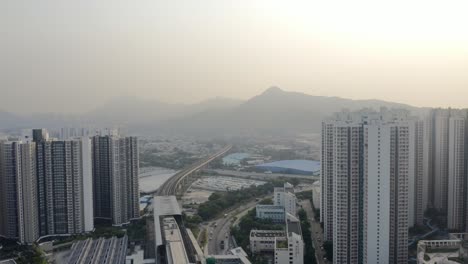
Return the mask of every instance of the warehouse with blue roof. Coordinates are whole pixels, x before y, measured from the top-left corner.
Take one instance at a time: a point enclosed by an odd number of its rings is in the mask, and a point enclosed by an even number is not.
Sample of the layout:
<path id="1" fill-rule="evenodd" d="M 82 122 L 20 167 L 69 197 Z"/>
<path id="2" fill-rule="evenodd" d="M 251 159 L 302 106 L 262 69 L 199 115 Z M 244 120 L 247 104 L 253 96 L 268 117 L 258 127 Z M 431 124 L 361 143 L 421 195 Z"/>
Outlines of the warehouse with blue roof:
<path id="1" fill-rule="evenodd" d="M 320 175 L 320 162 L 312 160 L 283 160 L 257 165 L 255 167 L 256 169 L 262 171 L 270 171 L 273 173 L 296 174 L 301 175 Z"/>

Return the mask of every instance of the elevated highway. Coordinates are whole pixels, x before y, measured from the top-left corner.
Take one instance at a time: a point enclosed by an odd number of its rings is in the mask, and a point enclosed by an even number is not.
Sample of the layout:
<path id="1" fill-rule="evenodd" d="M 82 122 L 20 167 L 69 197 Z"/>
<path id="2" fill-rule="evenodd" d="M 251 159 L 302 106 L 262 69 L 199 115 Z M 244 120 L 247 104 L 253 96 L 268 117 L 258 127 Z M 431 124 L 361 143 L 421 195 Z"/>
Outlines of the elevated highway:
<path id="1" fill-rule="evenodd" d="M 224 155 L 232 149 L 232 145 L 228 145 L 220 150 L 214 154 L 180 171 L 167 180 L 164 184 L 160 186 L 157 191 L 151 193 L 155 195 L 162 196 L 177 195 L 183 192 L 182 188 L 182 184 L 185 179 L 195 172 L 198 171 L 211 162 L 216 159 Z"/>
<path id="2" fill-rule="evenodd" d="M 155 255 L 157 263 L 166 258 L 174 258 L 171 263 L 189 263 L 184 259 L 188 258 L 190 263 L 198 263 L 196 255 L 196 248 L 191 239 L 182 219 L 180 209 L 175 196 L 184 192 L 184 182 L 190 175 L 199 170 L 211 162 L 227 153 L 232 147 L 232 145 L 228 145 L 212 155 L 188 167 L 177 173 L 170 178 L 156 191 L 151 193 L 156 196 L 161 196 L 154 199 L 154 208 L 153 212 L 154 216 L 155 248 Z M 168 230 L 167 225 L 160 221 L 172 221 L 172 230 Z M 163 215 L 174 216 L 170 219 L 164 219 Z M 177 236 L 173 235 L 177 232 Z"/>

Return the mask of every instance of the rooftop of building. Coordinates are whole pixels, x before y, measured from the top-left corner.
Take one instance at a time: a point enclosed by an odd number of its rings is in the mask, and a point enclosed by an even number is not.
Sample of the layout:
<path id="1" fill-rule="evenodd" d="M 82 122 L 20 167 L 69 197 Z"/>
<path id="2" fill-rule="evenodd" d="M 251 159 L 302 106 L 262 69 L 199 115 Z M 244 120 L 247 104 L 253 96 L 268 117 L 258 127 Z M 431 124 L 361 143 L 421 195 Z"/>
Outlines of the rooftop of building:
<path id="1" fill-rule="evenodd" d="M 255 206 L 257 207 L 255 208 L 264 209 L 270 209 L 274 210 L 272 209 L 284 210 L 284 206 L 278 205 L 265 205 L 259 204 Z"/>
<path id="2" fill-rule="evenodd" d="M 298 219 L 294 216 L 288 213 L 286 215 L 286 229 L 288 233 L 295 233 L 299 235 L 302 235 L 301 227 L 299 219 Z"/>
<path id="3" fill-rule="evenodd" d="M 91 260 L 96 260 L 96 263 L 107 263 L 124 264 L 126 260 L 128 238 L 129 237 L 125 236 L 121 238 L 113 237 L 107 239 L 103 238 L 96 239 L 94 240 L 91 238 L 77 242 L 72 245 L 71 251 L 68 263 L 78 264 L 83 263 L 90 263 Z"/>
<path id="4" fill-rule="evenodd" d="M 153 201 L 153 211 L 155 226 L 155 237 L 156 241 L 155 246 L 163 245 L 162 228 L 163 224 L 161 218 L 168 216 L 181 216 L 181 210 L 175 196 L 154 196 Z"/>
<path id="5" fill-rule="evenodd" d="M 166 243 L 166 251 L 169 257 L 173 263 L 189 263 L 188 257 L 185 248 L 184 244 L 183 239 L 176 221 L 174 217 L 165 217 L 163 220 L 164 231 L 164 235 Z"/>
<path id="6" fill-rule="evenodd" d="M 463 260 L 468 258 L 468 233 L 449 233 L 449 239 L 441 240 L 419 240 L 417 247 L 417 255 L 418 263 L 428 264 L 443 263 L 464 263 Z"/>
<path id="7" fill-rule="evenodd" d="M 265 170 L 265 169 L 275 173 L 281 173 L 300 174 L 304 175 L 313 174 L 320 170 L 320 162 L 313 160 L 282 160 L 257 165 L 254 167 L 261 169 Z M 293 186 L 285 186 L 285 188 L 293 188 Z"/>
<path id="8" fill-rule="evenodd" d="M 250 235 L 252 237 L 286 237 L 286 232 L 282 230 L 251 230 Z"/>

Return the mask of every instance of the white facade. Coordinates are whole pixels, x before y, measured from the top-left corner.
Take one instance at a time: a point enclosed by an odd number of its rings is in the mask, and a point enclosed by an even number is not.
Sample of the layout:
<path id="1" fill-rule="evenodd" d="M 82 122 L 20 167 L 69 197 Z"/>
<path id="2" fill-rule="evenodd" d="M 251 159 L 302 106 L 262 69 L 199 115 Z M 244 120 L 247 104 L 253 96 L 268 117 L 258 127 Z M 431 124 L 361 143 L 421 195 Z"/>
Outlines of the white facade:
<path id="1" fill-rule="evenodd" d="M 320 181 L 317 181 L 313 183 L 312 188 L 312 199 L 315 210 L 316 209 L 320 210 L 321 208 L 321 192 Z"/>
<path id="2" fill-rule="evenodd" d="M 409 188 L 409 193 L 415 202 L 408 205 L 415 211 L 412 213 L 410 208 L 410 215 L 415 219 L 409 221 L 409 225 L 412 226 L 416 225 L 423 226 L 424 213 L 428 207 L 429 183 L 429 177 L 425 173 L 425 153 L 428 152 L 427 145 L 425 145 L 425 124 L 423 120 L 416 120 L 414 124 L 414 133 L 412 133 L 413 141 L 415 142 L 414 147 L 414 163 L 411 161 L 410 166 L 414 166 L 414 175 L 413 186 Z M 411 190 L 414 190 L 414 194 L 411 195 Z"/>
<path id="3" fill-rule="evenodd" d="M 274 205 L 279 206 L 283 206 L 285 210 L 286 213 L 289 213 L 293 215 L 296 215 L 297 210 L 296 206 L 297 200 L 292 185 L 288 183 L 284 183 L 284 187 L 276 187 L 274 190 L 274 197 L 273 199 Z"/>
<path id="4" fill-rule="evenodd" d="M 283 239 L 276 238 L 275 243 L 275 264 L 304 264 L 304 244 L 301 236 L 295 233 L 289 233 L 287 241 L 281 240 Z"/>
<path id="5" fill-rule="evenodd" d="M 92 167 L 92 148 L 91 139 L 88 137 L 81 137 L 81 143 L 83 175 L 83 201 L 84 223 L 84 232 L 90 232 L 94 230 L 94 220 L 93 197 L 93 190 Z"/>
<path id="6" fill-rule="evenodd" d="M 275 264 L 283 264 L 288 263 L 299 264 L 303 264 L 304 252 L 304 244 L 301 235 L 294 232 L 287 232 L 275 230 L 251 230 L 250 237 L 250 249 L 253 254 L 268 252 L 274 252 Z"/>
<path id="7" fill-rule="evenodd" d="M 414 177 L 410 164 L 413 155 L 411 146 L 410 125 L 404 122 L 396 124 L 370 124 L 365 126 L 364 136 L 365 144 L 365 166 L 364 179 L 366 187 L 364 191 L 364 203 L 365 225 L 366 229 L 364 237 L 366 244 L 364 248 L 364 263 L 402 263 L 407 261 L 407 246 L 409 219 L 409 180 Z"/>
<path id="8" fill-rule="evenodd" d="M 417 180 L 415 176 L 416 168 L 416 130 L 415 121 L 404 111 L 391 111 L 383 110 L 379 113 L 370 111 L 337 114 L 334 118 L 323 122 L 322 131 L 327 134 L 321 136 L 326 142 L 322 142 L 322 187 L 322 210 L 325 214 L 321 219 L 327 226 L 324 236 L 327 240 L 327 232 L 332 231 L 332 239 L 334 246 L 334 262 L 339 263 L 407 263 L 407 241 L 409 221 L 416 222 L 416 200 Z M 332 220 L 330 224 L 330 211 L 332 211 Z M 332 193 L 332 198 L 327 197 Z M 412 203 L 411 209 L 408 203 Z"/>
<path id="9" fill-rule="evenodd" d="M 287 241 L 285 232 L 280 230 L 251 230 L 250 235 L 250 249 L 253 254 L 263 252 L 274 252 L 275 248 L 275 242 L 278 238 L 278 241 Z"/>

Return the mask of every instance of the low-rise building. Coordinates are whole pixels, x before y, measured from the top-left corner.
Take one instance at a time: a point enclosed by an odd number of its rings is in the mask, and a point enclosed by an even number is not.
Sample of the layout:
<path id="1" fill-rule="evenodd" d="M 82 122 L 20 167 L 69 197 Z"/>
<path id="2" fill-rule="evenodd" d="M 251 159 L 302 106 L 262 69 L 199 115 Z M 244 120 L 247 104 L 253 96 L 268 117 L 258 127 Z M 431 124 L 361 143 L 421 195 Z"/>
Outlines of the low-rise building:
<path id="1" fill-rule="evenodd" d="M 209 264 L 213 263 L 218 264 L 251 264 L 247 257 L 248 257 L 247 253 L 240 247 L 236 247 L 238 248 L 231 249 L 229 253 L 231 254 L 223 255 L 216 255 L 208 256 L 205 263 Z"/>
<path id="2" fill-rule="evenodd" d="M 276 241 L 287 241 L 286 236 L 286 232 L 282 230 L 251 230 L 250 235 L 250 249 L 253 254 L 257 253 L 268 252 L 275 252 L 275 245 Z"/>
<path id="3" fill-rule="evenodd" d="M 285 212 L 289 213 L 293 215 L 296 215 L 297 210 L 296 205 L 297 201 L 296 197 L 294 193 L 294 187 L 290 183 L 286 183 L 285 182 L 284 187 L 278 187 L 274 188 L 274 197 L 273 199 L 274 205 L 279 206 L 283 206 L 285 211 Z"/>
<path id="4" fill-rule="evenodd" d="M 257 205 L 256 208 L 256 217 L 260 219 L 271 219 L 273 222 L 278 223 L 283 223 L 285 219 L 285 211 L 284 206 L 276 205 Z"/>
<path id="5" fill-rule="evenodd" d="M 294 232 L 288 232 L 277 230 L 252 230 L 250 234 L 250 249 L 253 254 L 270 253 L 274 253 L 274 264 L 281 264 L 288 263 L 297 264 L 303 264 L 304 245 L 301 235 Z"/>
<path id="6" fill-rule="evenodd" d="M 468 259 L 468 233 L 453 233 L 449 235 L 449 239 L 441 240 L 419 240 L 417 247 L 417 264 L 432 264 L 436 263 L 441 264 L 446 264 L 467 263 L 463 261 Z"/>
<path id="7" fill-rule="evenodd" d="M 288 263 L 293 264 L 303 264 L 304 252 L 304 244 L 301 235 L 292 232 L 288 234 L 287 240 L 279 239 L 277 238 L 275 241 L 275 264 L 284 264 Z"/>

